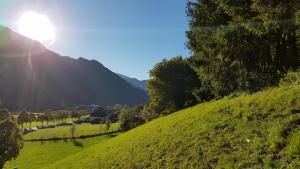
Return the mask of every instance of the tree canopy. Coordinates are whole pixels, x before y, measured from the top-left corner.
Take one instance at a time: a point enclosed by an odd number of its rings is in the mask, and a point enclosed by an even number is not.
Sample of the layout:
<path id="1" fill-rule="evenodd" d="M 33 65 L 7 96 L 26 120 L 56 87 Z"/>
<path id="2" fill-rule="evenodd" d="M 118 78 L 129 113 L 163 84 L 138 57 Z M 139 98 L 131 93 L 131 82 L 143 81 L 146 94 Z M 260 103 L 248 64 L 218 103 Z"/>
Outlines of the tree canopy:
<path id="1" fill-rule="evenodd" d="M 149 91 L 150 101 L 149 106 L 158 113 L 165 114 L 173 113 L 172 112 L 192 105 L 196 103 L 196 97 L 192 93 L 195 87 L 200 85 L 200 82 L 196 73 L 190 66 L 187 60 L 180 57 L 176 57 L 169 60 L 164 60 L 156 65 L 150 72 L 150 79 L 147 85 Z"/>
<path id="2" fill-rule="evenodd" d="M 10 113 L 5 109 L 1 109 L 0 112 L 0 168 L 2 168 L 5 162 L 17 157 L 22 146 L 22 138 L 20 130 L 19 130 L 17 125 Z"/>
<path id="3" fill-rule="evenodd" d="M 256 91 L 264 87 L 274 85 L 278 83 L 281 76 L 289 70 L 295 70 L 299 65 L 300 60 L 299 35 L 299 23 L 297 19 L 299 20 L 299 8 L 297 8 L 296 1 L 276 0 L 267 1 L 261 0 L 198 0 L 195 2 L 189 2 L 187 12 L 190 19 L 189 24 L 190 28 L 187 32 L 188 42 L 187 46 L 193 53 L 191 61 L 201 80 L 212 87 L 212 94 L 216 97 L 226 95 L 238 90 L 243 91 Z"/>

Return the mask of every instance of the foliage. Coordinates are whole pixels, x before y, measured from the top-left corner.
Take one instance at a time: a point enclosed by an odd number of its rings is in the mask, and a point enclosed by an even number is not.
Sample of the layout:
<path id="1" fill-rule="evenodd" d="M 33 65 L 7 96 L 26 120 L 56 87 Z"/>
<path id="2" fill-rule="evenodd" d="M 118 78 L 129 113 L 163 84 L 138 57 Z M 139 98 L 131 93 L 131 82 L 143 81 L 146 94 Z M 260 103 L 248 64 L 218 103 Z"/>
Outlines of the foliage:
<path id="1" fill-rule="evenodd" d="M 18 117 L 17 120 L 18 125 L 19 124 L 21 124 L 23 130 L 23 124 L 28 122 L 29 120 L 29 115 L 27 111 L 25 110 L 24 109 Z"/>
<path id="2" fill-rule="evenodd" d="M 22 148 L 22 138 L 21 133 L 16 123 L 9 112 L 5 109 L 1 109 L 0 112 L 0 168 L 2 168 L 5 162 L 17 157 L 21 148 Z"/>
<path id="3" fill-rule="evenodd" d="M 70 116 L 72 117 L 70 118 L 75 118 L 79 119 L 84 116 L 87 115 L 86 111 L 72 111 Z"/>
<path id="4" fill-rule="evenodd" d="M 300 85 L 294 86 L 271 89 L 251 95 L 247 94 L 232 98 L 226 98 L 198 105 L 155 120 L 109 140 L 96 145 L 46 168 L 160 168 L 274 168 L 299 168 L 300 161 L 298 148 L 299 146 L 299 138 L 300 116 L 299 112 L 300 104 Z"/>
<path id="5" fill-rule="evenodd" d="M 192 92 L 195 88 L 195 87 L 200 85 L 197 75 L 194 71 L 190 66 L 187 60 L 186 60 L 181 57 L 176 57 L 169 60 L 164 60 L 156 65 L 154 67 L 150 72 L 150 79 L 147 85 L 149 91 L 150 101 L 148 108 L 152 109 L 155 113 L 164 115 L 169 114 L 177 110 L 193 105 L 197 103 L 196 97 L 194 96 Z"/>
<path id="6" fill-rule="evenodd" d="M 141 116 L 141 111 L 143 110 L 143 106 L 141 105 L 140 105 L 133 107 L 129 108 L 125 108 L 121 109 L 120 115 L 119 120 L 120 118 L 120 129 L 123 131 L 127 131 L 140 125 L 144 123 L 145 121 Z"/>
<path id="7" fill-rule="evenodd" d="M 73 124 L 70 129 L 71 137 L 74 138 L 75 136 L 76 130 L 76 126 L 77 125 Z"/>
<path id="8" fill-rule="evenodd" d="M 37 120 L 35 115 L 33 114 L 35 113 L 29 113 L 28 118 L 28 120 L 27 120 L 30 124 L 30 128 L 32 123 L 33 122 Z"/>
<path id="9" fill-rule="evenodd" d="M 43 114 L 37 116 L 37 121 L 42 123 L 42 125 L 43 127 L 43 123 L 46 121 L 49 121 L 49 117 L 47 115 Z"/>
<path id="10" fill-rule="evenodd" d="M 188 3 L 187 13 L 190 19 L 189 25 L 191 29 L 187 32 L 188 42 L 187 47 L 193 52 L 193 56 L 189 60 L 204 85 L 200 86 L 196 91 L 198 96 L 207 95 L 208 93 L 208 98 L 213 97 L 222 97 L 236 91 L 243 91 L 252 92 L 257 91 L 265 87 L 276 85 L 279 81 L 280 77 L 289 70 L 295 70 L 300 65 L 299 16 L 299 3 L 297 7 L 295 0 L 287 1 L 282 0 L 274 1 L 252 0 L 237 1 L 219 0 L 197 0 Z"/>
<path id="11" fill-rule="evenodd" d="M 300 85 L 300 72 L 288 72 L 286 76 L 282 79 L 280 81 L 280 85 L 283 86 L 289 86 L 296 85 Z"/>
<path id="12" fill-rule="evenodd" d="M 111 126 L 111 122 L 108 118 L 108 120 L 106 120 L 106 125 L 105 123 L 106 131 L 110 131 L 109 130 Z"/>

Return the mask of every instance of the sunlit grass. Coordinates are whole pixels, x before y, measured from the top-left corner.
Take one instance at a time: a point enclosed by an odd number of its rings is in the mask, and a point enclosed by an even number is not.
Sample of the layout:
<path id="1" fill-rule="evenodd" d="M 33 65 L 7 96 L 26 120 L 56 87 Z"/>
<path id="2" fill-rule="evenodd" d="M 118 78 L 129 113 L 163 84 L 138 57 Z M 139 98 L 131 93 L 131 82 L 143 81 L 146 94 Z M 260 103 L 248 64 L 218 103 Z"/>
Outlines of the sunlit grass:
<path id="1" fill-rule="evenodd" d="M 62 127 L 57 127 L 53 128 L 43 129 L 24 135 L 24 139 L 26 140 L 37 139 L 42 139 L 61 138 L 68 138 L 72 137 L 71 128 L 73 126 L 60 126 Z M 85 123 L 87 124 L 82 124 L 76 125 L 75 133 L 75 137 L 91 135 L 109 132 L 112 131 L 117 131 L 119 128 L 119 123 L 112 123 L 108 131 L 105 124 L 91 124 Z"/>
<path id="2" fill-rule="evenodd" d="M 300 162 L 299 146 L 300 114 L 299 110 L 300 106 L 300 86 L 271 89 L 251 95 L 245 95 L 235 98 L 226 98 L 208 103 L 201 104 L 155 120 L 118 136 L 108 141 L 93 146 L 79 153 L 69 157 L 51 166 L 44 168 L 92 168 L 90 169 L 103 168 L 278 168 L 282 167 L 293 168 L 299 168 Z"/>
<path id="3" fill-rule="evenodd" d="M 101 136 L 97 137 L 84 139 L 76 139 L 77 143 L 71 140 L 63 141 L 56 141 L 34 142 L 26 142 L 17 159 L 6 163 L 4 169 L 11 169 L 15 168 L 22 169 L 38 169 L 50 165 L 67 157 L 71 155 L 79 152 L 91 146 L 111 138 L 110 136 Z"/>

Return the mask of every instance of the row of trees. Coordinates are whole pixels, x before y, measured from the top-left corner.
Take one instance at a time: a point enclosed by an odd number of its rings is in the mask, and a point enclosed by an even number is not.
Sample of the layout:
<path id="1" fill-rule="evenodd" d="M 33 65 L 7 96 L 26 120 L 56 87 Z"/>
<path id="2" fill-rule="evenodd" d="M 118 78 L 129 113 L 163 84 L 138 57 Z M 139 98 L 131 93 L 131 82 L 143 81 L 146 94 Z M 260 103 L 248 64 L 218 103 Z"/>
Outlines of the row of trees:
<path id="1" fill-rule="evenodd" d="M 82 117 L 83 116 L 87 115 L 86 111 L 69 111 L 65 110 L 55 111 L 47 111 L 42 114 L 35 115 L 34 113 L 30 113 L 25 110 L 23 110 L 20 114 L 17 119 L 18 124 L 20 124 L 23 130 L 23 127 L 25 123 L 29 123 L 31 128 L 32 121 L 33 122 L 35 121 L 43 123 L 42 124 L 43 126 L 45 121 L 47 124 L 47 125 L 52 121 L 54 125 L 55 120 L 56 121 L 67 122 L 65 121 L 69 118 L 78 119 Z"/>

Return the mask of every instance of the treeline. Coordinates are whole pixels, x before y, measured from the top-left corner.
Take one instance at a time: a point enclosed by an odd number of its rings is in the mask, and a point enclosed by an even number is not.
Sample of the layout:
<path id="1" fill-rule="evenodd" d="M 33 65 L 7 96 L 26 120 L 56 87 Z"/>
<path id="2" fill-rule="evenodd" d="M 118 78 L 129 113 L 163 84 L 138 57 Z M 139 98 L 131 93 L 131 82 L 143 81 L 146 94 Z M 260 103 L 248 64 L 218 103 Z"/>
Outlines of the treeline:
<path id="1" fill-rule="evenodd" d="M 241 92 L 255 92 L 267 87 L 278 85 L 281 78 L 289 71 L 296 71 L 300 64 L 300 52 L 299 1 L 292 0 L 288 1 L 281 0 L 275 1 L 250 0 L 236 1 L 214 0 L 199 0 L 187 3 L 187 14 L 189 18 L 189 29 L 186 34 L 188 39 L 187 46 L 192 53 L 191 57 L 184 59 L 180 57 L 176 57 L 169 60 L 164 60 L 156 65 L 150 72 L 150 79 L 148 83 L 150 102 L 144 109 L 149 112 L 164 115 L 185 108 L 198 103 L 224 97 L 232 93 Z"/>
<path id="2" fill-rule="evenodd" d="M 187 47 L 192 52 L 192 56 L 188 58 L 176 57 L 168 60 L 164 60 L 156 65 L 150 72 L 150 79 L 147 85 L 149 92 L 150 102 L 144 106 L 138 106 L 124 111 L 121 119 L 124 123 L 124 129 L 134 127 L 143 122 L 148 121 L 160 116 L 166 115 L 181 109 L 203 102 L 224 97 L 233 93 L 248 92 L 255 92 L 264 88 L 278 85 L 279 81 L 283 77 L 290 71 L 296 71 L 300 65 L 300 14 L 299 5 L 300 1 L 292 0 L 288 1 L 282 0 L 272 0 L 268 1 L 258 0 L 229 1 L 225 0 L 199 0 L 187 3 L 187 15 L 189 18 L 189 29 L 186 33 L 188 38 Z"/>
<path id="3" fill-rule="evenodd" d="M 39 114 L 36 115 L 36 114 L 28 112 L 25 110 L 24 110 L 18 115 L 17 119 L 17 123 L 22 126 L 22 130 L 25 123 L 29 123 L 30 127 L 31 127 L 32 122 L 41 122 L 43 126 L 45 121 L 47 124 L 52 121 L 54 125 L 55 120 L 56 121 L 67 122 L 65 121 L 69 118 L 71 118 L 75 119 L 75 118 L 79 119 L 84 116 L 88 114 L 88 112 L 86 111 L 70 111 L 66 110 L 52 111 L 47 111 L 43 113 Z"/>

